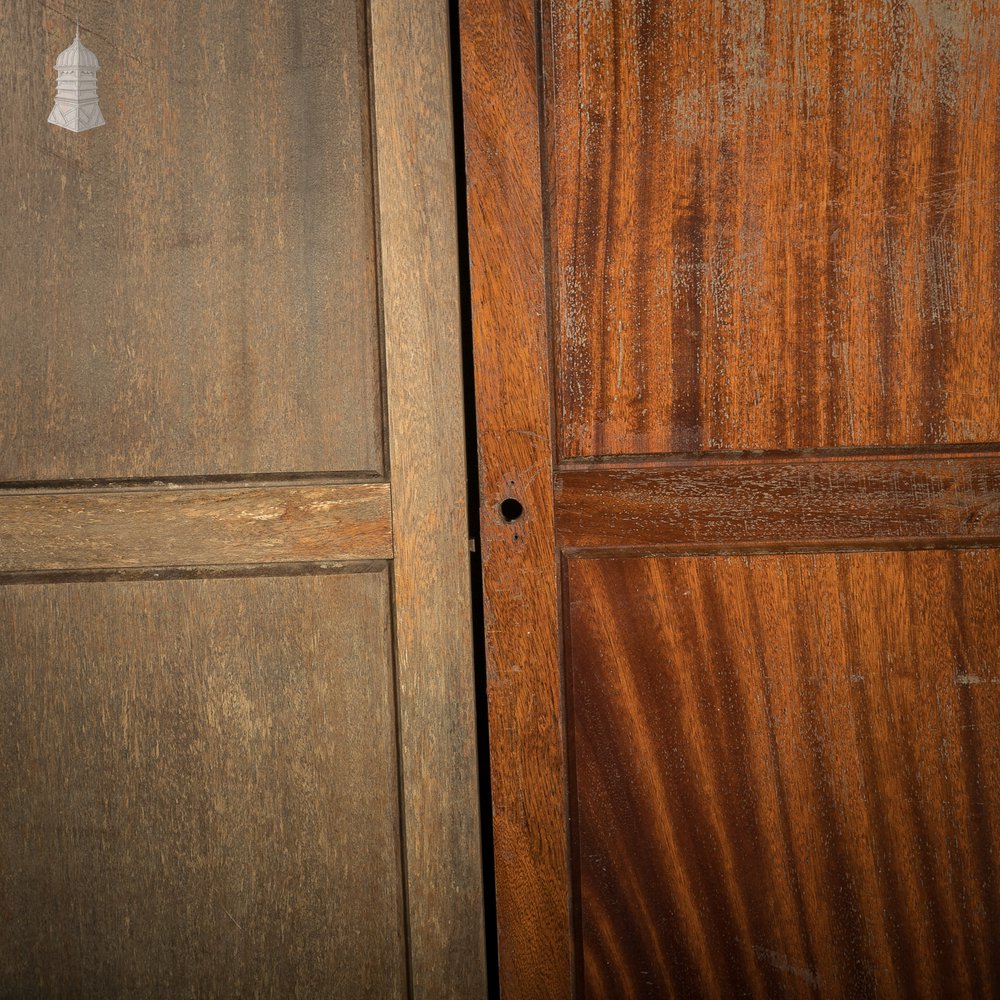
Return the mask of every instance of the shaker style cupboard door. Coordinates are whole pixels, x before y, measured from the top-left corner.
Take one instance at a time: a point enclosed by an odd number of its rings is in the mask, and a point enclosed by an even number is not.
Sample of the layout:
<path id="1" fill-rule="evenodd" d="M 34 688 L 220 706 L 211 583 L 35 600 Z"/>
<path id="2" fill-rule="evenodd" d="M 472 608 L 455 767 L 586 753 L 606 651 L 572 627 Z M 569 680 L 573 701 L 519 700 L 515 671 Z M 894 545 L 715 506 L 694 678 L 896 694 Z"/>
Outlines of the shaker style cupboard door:
<path id="1" fill-rule="evenodd" d="M 262 3 L 144 0 L 58 5 L 0 2 L 0 224 L 0 760 L 0 997 L 434 997 L 482 997 L 485 988 L 458 315 L 448 7 L 444 0 L 272 0 Z"/>
<path id="2" fill-rule="evenodd" d="M 505 998 L 980 998 L 1000 996 L 1000 290 L 997 179 L 1000 168 L 1000 6 L 975 0 L 741 0 L 460 0 L 462 48 L 500 961 Z"/>

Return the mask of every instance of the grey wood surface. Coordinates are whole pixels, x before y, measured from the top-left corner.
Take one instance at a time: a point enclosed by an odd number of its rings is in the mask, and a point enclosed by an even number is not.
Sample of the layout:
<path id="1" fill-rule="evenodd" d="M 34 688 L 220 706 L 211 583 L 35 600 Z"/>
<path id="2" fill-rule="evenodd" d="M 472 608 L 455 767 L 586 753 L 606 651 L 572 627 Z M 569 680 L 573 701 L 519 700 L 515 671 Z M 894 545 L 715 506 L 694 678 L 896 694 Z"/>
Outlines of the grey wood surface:
<path id="1" fill-rule="evenodd" d="M 486 993 L 459 326 L 447 2 L 283 0 L 262 4 L 84 0 L 79 10 L 16 1 L 0 16 L 0 80 L 14 113 L 0 117 L 0 221 L 0 614 L 0 688 L 10 720 L 0 737 L 8 767 L 0 778 L 0 912 L 23 913 L 17 933 L 0 943 L 0 996 L 479 997 Z M 50 63 L 72 37 L 72 16 L 103 65 L 98 83 L 107 126 L 76 136 L 46 124 L 55 80 Z"/>
<path id="2" fill-rule="evenodd" d="M 5 709 L 0 734 L 0 902 L 4 931 L 0 938 L 0 996 L 96 998 L 403 997 L 405 977 L 388 571 L 247 579 L 59 583 L 0 587 L 0 693 Z"/>
<path id="3" fill-rule="evenodd" d="M 0 492 L 0 573 L 106 568 L 240 565 L 356 559 L 386 559 L 392 555 L 391 500 L 388 482 L 310 486 L 236 486 L 227 488 L 127 489 L 20 493 Z"/>
<path id="4" fill-rule="evenodd" d="M 474 998 L 485 994 L 485 966 L 475 738 L 475 717 L 457 274 L 456 222 L 448 40 L 448 5 L 442 0 L 419 5 L 406 0 L 372 0 L 371 12 L 391 472 L 394 502 L 396 642 L 412 993 L 418 998 Z"/>
<path id="5" fill-rule="evenodd" d="M 384 468 L 365 5 L 358 0 L 303 0 L 270 4 L 137 0 L 130 3 L 39 4 L 6 2 L 0 22 L 0 84 L 6 110 L 0 118 L 0 275 L 0 481 L 344 470 L 373 473 Z M 76 17 L 84 40 L 101 62 L 97 85 L 107 126 L 77 135 L 46 123 L 55 93 L 54 58 L 72 39 Z"/>

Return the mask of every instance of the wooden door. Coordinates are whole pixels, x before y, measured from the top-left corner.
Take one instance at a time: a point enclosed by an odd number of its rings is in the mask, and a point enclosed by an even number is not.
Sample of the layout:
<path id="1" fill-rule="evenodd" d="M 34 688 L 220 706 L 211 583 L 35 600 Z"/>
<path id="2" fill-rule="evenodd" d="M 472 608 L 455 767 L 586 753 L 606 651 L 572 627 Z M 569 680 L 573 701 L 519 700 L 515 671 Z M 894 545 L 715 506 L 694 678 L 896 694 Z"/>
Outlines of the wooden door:
<path id="1" fill-rule="evenodd" d="M 507 998 L 1000 997 L 1000 373 L 998 222 L 1000 6 L 977 0 L 741 0 L 462 0 L 461 25 L 489 681 L 489 703 L 501 977 Z"/>
<path id="2" fill-rule="evenodd" d="M 462 420 L 447 4 L 393 0 L 271 0 L 267 3 L 85 0 L 69 5 L 5 0 L 0 6 L 0 221 L 0 701 L 0 997 L 478 997 L 485 989 Z M 56 90 L 53 63 L 80 23 L 81 41 L 98 56 L 103 127 L 76 134 L 46 123 Z"/>

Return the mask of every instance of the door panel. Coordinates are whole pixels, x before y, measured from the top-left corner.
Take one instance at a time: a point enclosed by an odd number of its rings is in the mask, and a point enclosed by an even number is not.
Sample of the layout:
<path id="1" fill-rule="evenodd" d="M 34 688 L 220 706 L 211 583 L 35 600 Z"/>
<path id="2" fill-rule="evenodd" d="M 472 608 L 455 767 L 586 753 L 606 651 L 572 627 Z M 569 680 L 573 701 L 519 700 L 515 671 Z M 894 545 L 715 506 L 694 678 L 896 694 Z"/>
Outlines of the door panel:
<path id="1" fill-rule="evenodd" d="M 486 991 L 477 781 L 447 2 L 443 0 L 271 0 L 262 4 L 85 0 L 73 7 L 0 0 L 0 81 L 7 96 L 0 136 L 0 646 L 0 756 L 0 997 L 474 998 Z M 82 42 L 98 56 L 103 127 L 77 134 L 50 125 L 57 55 L 72 41 L 77 17 Z"/>
<path id="2" fill-rule="evenodd" d="M 994 549 L 569 560 L 568 675 L 584 994 L 588 997 L 728 996 L 749 997 L 987 996 L 1000 973 L 992 932 L 1000 923 L 1000 885 L 992 875 L 1000 861 L 1000 744 L 995 737 L 1000 721 L 1000 559 Z"/>
<path id="3" fill-rule="evenodd" d="M 333 995 L 404 996 L 405 966 L 388 573 L 385 563 L 363 572 L 292 576 L 56 583 L 0 587 L 0 684 L 8 721 L 0 738 L 4 768 L 0 791 L 3 855 L 0 883 L 7 929 L 0 944 L 0 994 L 6 996 L 71 995 L 130 996 L 319 996 Z"/>
<path id="4" fill-rule="evenodd" d="M 991 389 L 1000 375 L 997 327 L 996 112 L 1000 98 L 1000 70 L 993 55 L 1000 40 L 1000 15 L 990 3 L 827 2 L 729 4 L 700 0 L 682 3 L 551 3 L 546 68 L 553 154 L 550 163 L 554 321 L 560 454 L 566 458 L 622 454 L 918 445 L 994 441 L 1000 438 L 1000 404 Z"/>
<path id="5" fill-rule="evenodd" d="M 801 3 L 627 0 L 460 0 L 500 967 L 506 997 L 970 997 L 1000 996 L 1000 969 L 992 957 L 998 901 L 996 638 L 999 625 L 1000 457 L 997 205 L 1000 7 L 979 1 L 811 0 Z"/>
<path id="6" fill-rule="evenodd" d="M 240 3 L 175 3 L 91 4 L 82 12 L 85 39 L 99 57 L 98 90 L 107 126 L 77 135 L 46 124 L 54 95 L 54 58 L 72 39 L 72 21 L 43 5 L 8 1 L 0 27 L 3 90 L 17 98 L 0 131 L 0 203 L 5 235 L 0 251 L 0 343 L 6 363 L 0 382 L 0 475 L 5 481 L 343 471 L 376 475 L 384 470 L 371 127 L 365 5 L 357 0 L 315 0 L 248 7 Z"/>

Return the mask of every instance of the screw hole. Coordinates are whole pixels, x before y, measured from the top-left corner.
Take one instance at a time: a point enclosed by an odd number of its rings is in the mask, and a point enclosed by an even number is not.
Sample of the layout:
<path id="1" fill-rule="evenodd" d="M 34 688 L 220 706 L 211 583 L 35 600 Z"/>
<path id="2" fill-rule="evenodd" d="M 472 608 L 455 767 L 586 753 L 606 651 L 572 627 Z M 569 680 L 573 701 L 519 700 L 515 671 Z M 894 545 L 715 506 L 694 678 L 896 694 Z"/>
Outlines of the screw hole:
<path id="1" fill-rule="evenodd" d="M 505 521 L 509 523 L 516 521 L 523 515 L 523 505 L 517 500 L 513 498 L 506 498 L 500 504 L 500 512 Z"/>

